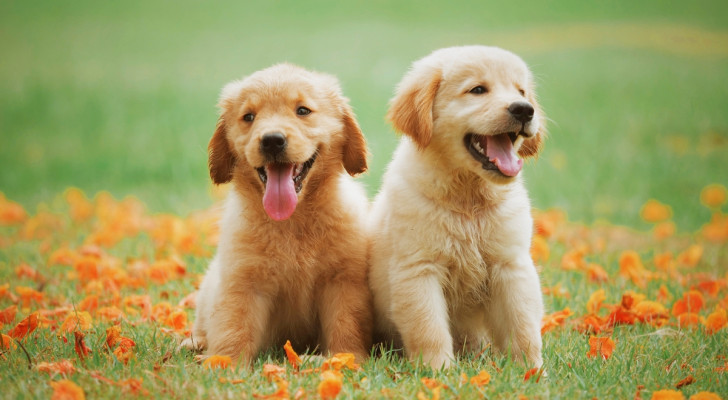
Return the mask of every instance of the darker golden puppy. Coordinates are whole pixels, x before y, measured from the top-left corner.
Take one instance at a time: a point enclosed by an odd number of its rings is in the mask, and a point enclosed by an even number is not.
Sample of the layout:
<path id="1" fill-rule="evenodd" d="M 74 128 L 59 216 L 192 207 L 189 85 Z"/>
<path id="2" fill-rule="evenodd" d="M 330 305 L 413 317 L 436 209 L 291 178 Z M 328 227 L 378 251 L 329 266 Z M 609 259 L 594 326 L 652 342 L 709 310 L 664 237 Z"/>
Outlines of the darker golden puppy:
<path id="1" fill-rule="evenodd" d="M 359 357 L 367 356 L 371 334 L 371 298 L 367 283 L 366 246 L 362 228 L 368 205 L 364 190 L 349 177 L 367 169 L 365 140 L 346 98 L 342 97 L 337 80 L 332 76 L 311 72 L 289 64 L 280 64 L 255 73 L 245 79 L 228 84 L 222 91 L 220 105 L 222 112 L 215 132 L 209 144 L 209 164 L 211 177 L 216 184 L 232 181 L 232 186 L 225 204 L 218 250 L 204 278 L 198 294 L 196 318 L 192 335 L 183 345 L 192 348 L 207 348 L 207 354 L 228 355 L 247 364 L 263 349 L 291 340 L 297 348 L 317 348 L 323 352 L 353 352 Z"/>

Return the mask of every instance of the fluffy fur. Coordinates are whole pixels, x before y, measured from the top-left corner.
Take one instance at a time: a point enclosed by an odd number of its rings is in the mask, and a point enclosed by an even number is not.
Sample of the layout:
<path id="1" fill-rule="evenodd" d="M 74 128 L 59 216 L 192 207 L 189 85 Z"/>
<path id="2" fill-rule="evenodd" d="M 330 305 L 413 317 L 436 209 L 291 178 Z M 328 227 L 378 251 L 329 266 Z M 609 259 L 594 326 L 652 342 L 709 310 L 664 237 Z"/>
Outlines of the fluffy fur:
<path id="1" fill-rule="evenodd" d="M 262 350 L 291 340 L 296 349 L 317 348 L 322 352 L 351 352 L 366 358 L 371 342 L 371 296 L 367 283 L 366 244 L 363 229 L 368 203 L 364 190 L 349 177 L 367 169 L 367 152 L 364 138 L 346 98 L 342 97 L 337 80 L 332 76 L 312 72 L 287 64 L 279 64 L 224 86 L 219 105 L 222 112 L 209 146 L 210 175 L 216 184 L 233 181 L 222 216 L 219 246 L 199 289 L 193 335 L 182 344 L 188 348 L 206 349 L 206 354 L 228 355 L 247 365 Z M 275 220 L 264 206 L 263 197 L 270 180 L 270 165 L 294 164 L 296 170 L 316 156 L 296 195 L 298 202 L 292 215 Z M 263 138 L 273 132 L 282 135 L 286 140 L 281 152 L 273 155 L 266 152 Z M 267 184 L 261 171 L 269 171 Z"/>
<path id="2" fill-rule="evenodd" d="M 500 351 L 512 351 L 515 357 L 535 366 L 542 365 L 540 330 L 543 308 L 539 278 L 529 252 L 532 233 L 532 220 L 529 201 L 520 174 L 520 158 L 534 156 L 539 152 L 544 136 L 544 116 L 536 102 L 532 75 L 523 61 L 514 54 L 498 48 L 477 46 L 440 49 L 416 62 L 401 81 L 391 102 L 388 117 L 396 129 L 404 134 L 384 177 L 382 188 L 373 205 L 371 218 L 370 282 L 375 302 L 375 325 L 379 339 L 401 341 L 410 359 L 421 359 L 435 368 L 448 367 L 458 351 L 479 350 L 488 340 Z M 511 141 L 503 146 L 510 152 L 510 169 L 473 155 L 473 134 L 482 139 L 479 146 L 494 138 Z M 513 116 L 525 109 L 533 116 L 519 119 Z M 507 164 L 506 157 L 500 157 L 499 164 Z M 514 104 L 523 106 L 512 112 Z"/>

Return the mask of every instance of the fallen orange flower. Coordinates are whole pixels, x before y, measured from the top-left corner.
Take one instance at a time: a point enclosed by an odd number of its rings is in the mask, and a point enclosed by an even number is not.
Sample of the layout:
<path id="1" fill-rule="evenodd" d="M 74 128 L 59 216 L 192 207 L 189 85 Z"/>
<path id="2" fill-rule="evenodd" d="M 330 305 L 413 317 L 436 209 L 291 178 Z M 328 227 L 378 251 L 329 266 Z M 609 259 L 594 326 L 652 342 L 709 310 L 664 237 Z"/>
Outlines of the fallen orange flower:
<path id="1" fill-rule="evenodd" d="M 115 307 L 101 307 L 96 310 L 95 315 L 99 318 L 105 321 L 115 321 L 121 319 L 123 316 L 123 312 Z"/>
<path id="2" fill-rule="evenodd" d="M 678 326 L 682 328 L 694 326 L 702 323 L 702 318 L 697 314 L 687 312 L 682 314 L 677 317 L 678 321 Z"/>
<path id="3" fill-rule="evenodd" d="M 15 291 L 20 298 L 23 307 L 25 308 L 29 307 L 31 303 L 42 304 L 45 300 L 44 294 L 36 290 L 29 287 L 21 286 L 16 286 Z"/>
<path id="4" fill-rule="evenodd" d="M 354 354 L 350 353 L 337 353 L 323 363 L 321 369 L 324 371 L 329 369 L 340 370 L 346 368 L 353 370 L 361 369 L 359 365 L 355 363 L 355 358 Z"/>
<path id="5" fill-rule="evenodd" d="M 603 360 L 607 360 L 612 354 L 615 348 L 615 344 L 613 340 L 609 337 L 590 337 L 589 342 L 590 350 L 586 353 L 589 358 L 595 357 L 600 354 Z"/>
<path id="6" fill-rule="evenodd" d="M 0 192 L 0 225 L 6 225 L 6 226 L 19 224 L 23 222 L 27 219 L 27 214 L 24 208 L 18 203 L 11 201 L 6 198 L 2 192 Z"/>
<path id="7" fill-rule="evenodd" d="M 530 368 L 524 375 L 524 382 L 529 380 L 530 379 L 534 376 L 536 376 L 536 382 L 538 383 L 540 380 L 541 375 L 543 374 L 543 370 L 540 368 Z"/>
<path id="8" fill-rule="evenodd" d="M 50 400 L 85 400 L 85 396 L 83 391 L 78 385 L 71 381 L 67 380 L 61 380 L 59 381 L 51 381 L 50 384 L 53 389 L 53 393 Z"/>
<path id="9" fill-rule="evenodd" d="M 574 314 L 567 305 L 563 310 L 552 313 L 543 317 L 542 322 L 541 333 L 542 335 L 554 328 L 562 325 L 566 319 Z"/>
<path id="10" fill-rule="evenodd" d="M 600 308 L 603 302 L 606 298 L 605 289 L 600 289 L 592 293 L 586 304 L 587 312 L 594 315 L 598 314 Z"/>
<path id="11" fill-rule="evenodd" d="M 609 280 L 609 276 L 602 266 L 593 263 L 589 263 L 587 267 L 587 276 L 589 280 L 593 282 L 600 283 L 606 282 Z"/>
<path id="12" fill-rule="evenodd" d="M 638 286 L 642 288 L 646 287 L 646 281 L 650 274 L 645 268 L 638 253 L 631 250 L 622 252 L 620 256 L 619 261 L 619 274 L 624 277 L 629 279 Z"/>
<path id="13" fill-rule="evenodd" d="M 706 331 L 710 334 L 714 334 L 720 330 L 728 326 L 728 316 L 726 311 L 718 306 L 713 313 L 709 314 L 705 321 Z"/>
<path id="14" fill-rule="evenodd" d="M 0 338 L 0 349 L 7 350 L 12 350 L 16 348 L 17 347 L 13 340 L 13 338 L 7 335 L 1 333 Z"/>
<path id="15" fill-rule="evenodd" d="M 299 368 L 300 364 L 302 361 L 300 357 L 298 355 L 293 349 L 291 344 L 289 340 L 287 340 L 284 346 L 284 349 L 288 360 L 292 367 L 297 370 Z"/>
<path id="16" fill-rule="evenodd" d="M 12 329 L 8 333 L 8 335 L 14 338 L 18 339 L 22 339 L 32 332 L 38 327 L 39 321 L 38 312 L 34 312 L 21 321 Z"/>
<path id="17" fill-rule="evenodd" d="M 333 370 L 326 370 L 321 375 L 321 381 L 318 386 L 317 390 L 319 395 L 323 399 L 335 399 L 341 391 L 343 383 L 342 382 L 343 377 L 341 373 L 337 371 Z"/>
<path id="18" fill-rule="evenodd" d="M 143 380 L 140 378 L 129 378 L 127 379 L 118 381 L 117 385 L 122 388 L 123 391 L 135 395 L 140 395 L 145 396 L 149 394 L 147 390 L 143 388 Z"/>
<path id="19" fill-rule="evenodd" d="M 77 312 L 73 312 L 65 319 L 60 328 L 60 332 L 64 333 L 67 332 L 73 332 L 78 330 L 82 331 L 86 331 L 92 328 L 92 319 L 89 313 L 85 311 L 79 311 Z"/>
<path id="20" fill-rule="evenodd" d="M 675 386 L 678 389 L 685 386 L 689 385 L 695 382 L 695 378 L 691 375 L 688 375 L 687 377 L 679 381 Z"/>
<path id="21" fill-rule="evenodd" d="M 11 323 L 15 318 L 15 317 L 17 310 L 17 306 L 15 305 L 11 305 L 6 308 L 0 311 L 0 323 L 4 324 Z"/>
<path id="22" fill-rule="evenodd" d="M 641 322 L 651 324 L 655 326 L 662 326 L 667 319 L 669 319 L 669 315 L 667 309 L 661 304 L 654 301 L 644 300 L 634 305 L 634 311 Z"/>
<path id="23" fill-rule="evenodd" d="M 421 381 L 424 385 L 426 387 L 429 389 L 434 389 L 434 388 L 443 386 L 443 384 L 439 381 L 435 379 L 426 377 L 422 377 L 424 378 L 421 378 Z"/>
<path id="24" fill-rule="evenodd" d="M 651 223 L 655 223 L 663 221 L 669 219 L 672 215 L 672 211 L 671 207 L 660 202 L 654 199 L 649 199 L 643 206 L 640 211 L 641 218 L 647 222 Z"/>
<path id="25" fill-rule="evenodd" d="M 711 184 L 704 187 L 701 192 L 700 196 L 700 200 L 703 205 L 709 208 L 714 209 L 720 208 L 724 204 L 728 198 L 728 191 L 724 185 L 718 184 Z"/>
<path id="26" fill-rule="evenodd" d="M 212 355 L 204 360 L 203 367 L 211 369 L 221 368 L 222 369 L 228 368 L 232 364 L 232 360 L 230 356 L 220 355 Z"/>
<path id="27" fill-rule="evenodd" d="M 469 382 L 472 385 L 480 387 L 486 385 L 490 382 L 491 377 L 489 373 L 485 370 L 481 370 L 478 374 L 470 378 Z"/>
<path id="28" fill-rule="evenodd" d="M 76 353 L 81 360 L 84 360 L 86 356 L 90 353 L 91 349 L 85 344 L 85 335 L 78 331 L 74 331 L 74 348 Z"/>
<path id="29" fill-rule="evenodd" d="M 276 380 L 277 390 L 273 393 L 267 395 L 253 394 L 253 397 L 258 399 L 275 400 L 286 400 L 290 399 L 290 395 L 288 389 L 288 381 L 281 379 Z"/>
<path id="30" fill-rule="evenodd" d="M 277 365 L 267 363 L 263 365 L 263 370 L 262 372 L 264 377 L 271 381 L 275 378 L 279 378 L 286 373 L 286 369 Z"/>
<path id="31" fill-rule="evenodd" d="M 677 255 L 677 261 L 684 266 L 691 267 L 695 267 L 701 259 L 704 250 L 702 246 L 698 244 L 693 244 L 684 251 Z"/>
<path id="32" fill-rule="evenodd" d="M 183 331 L 187 326 L 188 321 L 187 320 L 187 313 L 182 310 L 176 310 L 169 314 L 169 315 L 164 321 L 164 325 L 168 326 L 172 328 L 178 332 Z"/>
<path id="33" fill-rule="evenodd" d="M 41 362 L 36 365 L 35 368 L 37 371 L 46 372 L 50 375 L 60 374 L 66 376 L 72 375 L 76 370 L 72 363 L 68 360 L 62 360 L 57 362 Z"/>
<path id="34" fill-rule="evenodd" d="M 679 391 L 673 390 L 660 390 L 653 392 L 651 400 L 684 400 L 685 398 L 683 394 Z"/>
<path id="35" fill-rule="evenodd" d="M 675 302 L 672 308 L 672 313 L 675 317 L 688 312 L 696 313 L 701 310 L 705 302 L 702 293 L 698 291 L 694 290 L 690 290 L 683 295 L 683 297 Z"/>

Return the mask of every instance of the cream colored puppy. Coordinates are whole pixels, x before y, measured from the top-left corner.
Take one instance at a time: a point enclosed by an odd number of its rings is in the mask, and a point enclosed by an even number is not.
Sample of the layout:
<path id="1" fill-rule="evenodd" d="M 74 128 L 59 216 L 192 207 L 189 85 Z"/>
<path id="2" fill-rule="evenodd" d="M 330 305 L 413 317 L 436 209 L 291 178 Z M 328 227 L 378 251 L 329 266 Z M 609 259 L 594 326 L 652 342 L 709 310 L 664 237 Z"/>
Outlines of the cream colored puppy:
<path id="1" fill-rule="evenodd" d="M 516 55 L 495 47 L 468 46 L 441 49 L 414 63 L 399 85 L 387 116 L 395 128 L 404 134 L 384 177 L 382 188 L 375 200 L 371 216 L 370 283 L 375 299 L 376 330 L 379 338 L 401 340 L 407 354 L 413 360 L 420 358 L 435 368 L 448 367 L 458 351 L 479 349 L 487 339 L 500 351 L 512 351 L 515 357 L 534 366 L 542 365 L 540 327 L 544 311 L 539 278 L 530 255 L 532 220 L 529 200 L 520 173 L 523 163 L 522 158 L 537 155 L 544 137 L 544 117 L 536 101 L 532 75 L 524 62 Z"/>

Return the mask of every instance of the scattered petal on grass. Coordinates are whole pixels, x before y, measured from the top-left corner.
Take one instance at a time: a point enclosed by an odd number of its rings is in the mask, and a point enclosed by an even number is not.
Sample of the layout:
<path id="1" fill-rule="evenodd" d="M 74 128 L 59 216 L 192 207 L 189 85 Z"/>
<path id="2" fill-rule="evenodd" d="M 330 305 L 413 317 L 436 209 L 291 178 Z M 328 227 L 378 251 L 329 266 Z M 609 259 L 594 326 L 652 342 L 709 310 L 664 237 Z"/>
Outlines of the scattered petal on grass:
<path id="1" fill-rule="evenodd" d="M 41 362 L 36 365 L 35 368 L 37 371 L 46 372 L 52 376 L 58 374 L 65 376 L 69 376 L 73 374 L 76 370 L 70 360 L 62 360 L 57 362 Z"/>
<path id="2" fill-rule="evenodd" d="M 53 400 L 85 400 L 85 395 L 83 389 L 73 382 L 68 380 L 62 380 L 58 381 L 51 381 L 50 384 L 53 388 L 53 392 L 51 398 Z"/>
<path id="3" fill-rule="evenodd" d="M 286 400 L 290 399 L 290 395 L 288 389 L 289 384 L 286 380 L 280 379 L 276 381 L 277 389 L 276 391 L 272 393 L 267 395 L 253 394 L 253 397 L 258 399 L 275 400 Z"/>
<path id="4" fill-rule="evenodd" d="M 298 369 L 302 361 L 300 357 L 298 355 L 293 349 L 291 344 L 290 341 L 286 341 L 284 348 L 287 358 L 289 362 L 292 366 L 294 369 Z"/>
<path id="5" fill-rule="evenodd" d="M 703 188 L 700 195 L 700 200 L 703 205 L 709 208 L 714 209 L 721 207 L 725 203 L 728 198 L 728 191 L 724 185 L 718 184 L 710 184 Z"/>
<path id="6" fill-rule="evenodd" d="M 543 317 L 541 331 L 542 335 L 556 327 L 563 325 L 566 319 L 574 314 L 569 307 L 565 307 L 563 310 L 552 313 Z"/>
<path id="7" fill-rule="evenodd" d="M 485 370 L 481 370 L 478 374 L 470 378 L 469 383 L 472 385 L 480 387 L 481 386 L 487 385 L 490 381 L 491 377 L 489 373 Z"/>
<path id="8" fill-rule="evenodd" d="M 21 321 L 12 329 L 8 333 L 9 336 L 18 339 L 22 339 L 32 332 L 37 328 L 39 323 L 39 319 L 38 312 L 34 312 Z"/>
<path id="9" fill-rule="evenodd" d="M 1 191 L 0 194 L 0 226 L 7 225 L 5 226 L 17 225 L 25 221 L 28 216 L 24 208 L 20 204 L 7 199 Z"/>
<path id="10" fill-rule="evenodd" d="M 684 400 L 685 398 L 683 394 L 679 391 L 673 390 L 660 390 L 653 392 L 651 400 Z"/>
<path id="11" fill-rule="evenodd" d="M 678 321 L 678 326 L 682 328 L 696 326 L 702 323 L 702 318 L 700 315 L 693 313 L 684 313 L 677 316 Z"/>
<path id="12" fill-rule="evenodd" d="M 11 305 L 6 308 L 0 311 L 0 323 L 5 324 L 11 323 L 15 318 L 17 310 L 17 306 L 15 305 Z"/>
<path id="13" fill-rule="evenodd" d="M 333 399 L 337 397 L 340 392 L 342 388 L 343 382 L 343 377 L 341 373 L 335 370 L 326 370 L 321 375 L 321 381 L 318 386 L 317 389 L 319 396 L 323 399 Z"/>
<path id="14" fill-rule="evenodd" d="M 13 338 L 7 335 L 1 333 L 0 338 L 0 349 L 7 350 L 12 350 L 16 348 L 17 346 L 14 342 Z"/>
<path id="15" fill-rule="evenodd" d="M 531 368 L 524 374 L 524 378 L 523 381 L 529 381 L 532 377 L 536 377 L 535 381 L 538 383 L 543 373 L 543 369 L 539 368 Z"/>
<path id="16" fill-rule="evenodd" d="M 693 244 L 686 249 L 682 252 L 678 254 L 677 258 L 677 262 L 682 265 L 688 267 L 694 267 L 700 262 L 704 250 L 703 246 L 697 244 Z"/>
<path id="17" fill-rule="evenodd" d="M 597 283 L 603 283 L 609 281 L 609 276 L 602 266 L 590 262 L 587 266 L 587 276 L 590 281 Z"/>
<path id="18" fill-rule="evenodd" d="M 91 316 L 88 312 L 84 311 L 77 312 L 73 312 L 65 319 L 60 328 L 60 331 L 63 333 L 67 332 L 82 331 L 86 331 L 92 328 L 92 320 Z"/>
<path id="19" fill-rule="evenodd" d="M 636 285 L 641 288 L 645 287 L 650 273 L 646 270 L 638 253 L 631 250 L 622 252 L 619 261 L 619 274 L 624 277 L 629 279 Z"/>
<path id="20" fill-rule="evenodd" d="M 613 340 L 609 337 L 590 337 L 589 342 L 590 348 L 586 355 L 590 358 L 595 357 L 599 355 L 603 360 L 607 360 L 612 354 L 615 348 L 615 344 Z"/>
<path id="21" fill-rule="evenodd" d="M 654 199 L 650 199 L 645 203 L 641 209 L 640 214 L 641 218 L 647 222 L 652 223 L 656 223 L 661 222 L 668 219 L 672 217 L 672 211 L 671 207 L 660 202 Z"/>
<path id="22" fill-rule="evenodd" d="M 279 378 L 285 375 L 286 371 L 285 368 L 281 367 L 277 365 L 267 363 L 263 365 L 263 370 L 262 372 L 264 377 L 271 381 L 275 378 Z"/>
<path id="23" fill-rule="evenodd" d="M 695 378 L 691 375 L 688 375 L 687 377 L 679 381 L 675 386 L 678 389 L 691 384 L 695 382 Z"/>
<path id="24" fill-rule="evenodd" d="M 436 379 L 427 377 L 424 377 L 419 380 L 423 383 L 423 385 L 429 389 L 433 389 L 444 385 L 441 382 Z"/>
<path id="25" fill-rule="evenodd" d="M 206 358 L 203 363 L 203 367 L 211 369 L 223 369 L 227 368 L 231 365 L 232 361 L 231 356 L 219 355 L 213 355 Z"/>
<path id="26" fill-rule="evenodd" d="M 606 298 L 606 295 L 604 289 L 600 289 L 592 293 L 586 304 L 587 312 L 594 315 L 598 314 L 600 308 L 603 302 Z"/>
<path id="27" fill-rule="evenodd" d="M 728 326 L 728 316 L 726 310 L 719 307 L 707 317 L 705 321 L 706 331 L 710 334 L 714 334 L 720 330 Z"/>
<path id="28" fill-rule="evenodd" d="M 675 317 L 685 313 L 696 313 L 700 311 L 705 303 L 705 301 L 701 292 L 694 290 L 692 290 L 685 293 L 681 299 L 677 300 L 674 304 L 672 308 L 672 313 Z"/>
<path id="29" fill-rule="evenodd" d="M 79 358 L 82 360 L 91 352 L 91 349 L 86 345 L 85 340 L 85 335 L 78 331 L 74 331 L 74 349 Z"/>
<path id="30" fill-rule="evenodd" d="M 345 368 L 353 370 L 361 369 L 359 365 L 355 363 L 355 358 L 354 354 L 350 353 L 337 353 L 329 359 L 325 361 L 322 365 L 321 370 L 327 370 L 329 369 L 340 370 Z"/>

